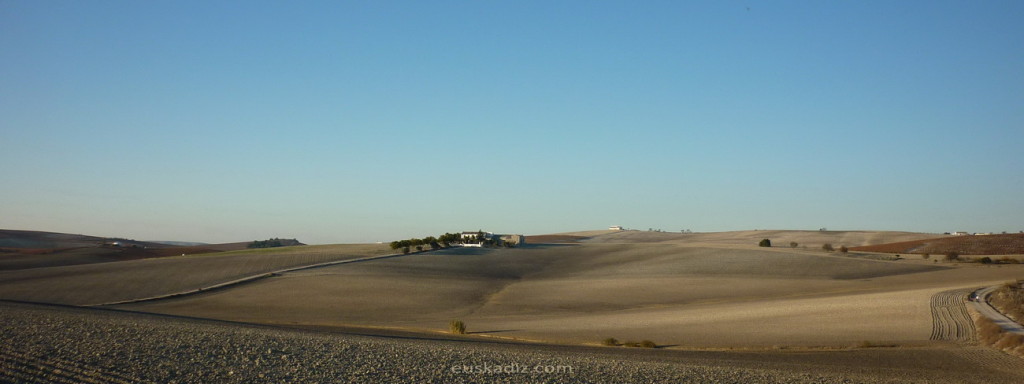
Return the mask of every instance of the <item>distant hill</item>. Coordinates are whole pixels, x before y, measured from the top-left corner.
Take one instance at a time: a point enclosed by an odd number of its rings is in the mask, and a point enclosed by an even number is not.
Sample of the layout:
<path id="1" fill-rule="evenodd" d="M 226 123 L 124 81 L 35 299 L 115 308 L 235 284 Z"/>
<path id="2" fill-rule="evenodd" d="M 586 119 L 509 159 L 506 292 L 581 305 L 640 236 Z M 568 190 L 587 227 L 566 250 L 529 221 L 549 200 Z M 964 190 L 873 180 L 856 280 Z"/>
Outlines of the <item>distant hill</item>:
<path id="1" fill-rule="evenodd" d="M 9 230 L 0 230 L 0 270 L 9 270 L 122 261 L 138 259 L 177 256 L 184 254 L 197 254 L 245 249 L 248 243 L 211 244 L 138 241 L 129 239 L 113 238 L 39 231 Z M 186 246 L 174 244 L 194 244 Z"/>
<path id="2" fill-rule="evenodd" d="M 208 243 L 196 242 L 174 241 L 159 241 L 149 240 L 148 242 L 161 244 L 173 246 L 198 246 L 209 245 Z"/>
<path id="3" fill-rule="evenodd" d="M 957 236 L 946 236 L 938 238 L 856 247 L 850 248 L 851 251 L 915 254 L 933 254 L 938 255 L 953 252 L 963 255 L 1009 255 L 1024 254 L 1024 234 L 1016 234 L 975 235 Z"/>

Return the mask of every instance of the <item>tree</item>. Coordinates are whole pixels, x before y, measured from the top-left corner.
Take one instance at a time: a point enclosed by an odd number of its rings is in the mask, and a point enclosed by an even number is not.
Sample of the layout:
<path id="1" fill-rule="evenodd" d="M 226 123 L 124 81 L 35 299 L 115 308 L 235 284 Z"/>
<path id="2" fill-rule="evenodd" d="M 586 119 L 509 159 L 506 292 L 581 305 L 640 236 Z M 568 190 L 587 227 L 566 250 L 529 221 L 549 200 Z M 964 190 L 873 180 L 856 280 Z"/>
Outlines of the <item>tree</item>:
<path id="1" fill-rule="evenodd" d="M 830 252 L 834 251 L 834 249 L 831 243 L 826 243 L 822 245 L 822 249 L 825 251 Z"/>
<path id="2" fill-rule="evenodd" d="M 432 236 L 429 236 L 423 239 L 424 243 L 430 246 L 432 250 L 435 250 L 440 248 L 437 238 L 436 238 Z"/>
<path id="3" fill-rule="evenodd" d="M 761 247 L 772 247 L 770 239 L 765 238 L 760 241 L 758 245 Z"/>

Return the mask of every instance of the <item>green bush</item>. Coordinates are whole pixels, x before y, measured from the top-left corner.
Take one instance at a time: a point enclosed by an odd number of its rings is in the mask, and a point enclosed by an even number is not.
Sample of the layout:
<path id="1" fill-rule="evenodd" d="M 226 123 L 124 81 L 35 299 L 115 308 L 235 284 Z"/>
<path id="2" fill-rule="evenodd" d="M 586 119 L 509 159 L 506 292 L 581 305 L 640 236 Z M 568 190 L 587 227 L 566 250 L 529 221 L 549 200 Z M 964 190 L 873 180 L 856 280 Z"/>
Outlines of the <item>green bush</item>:
<path id="1" fill-rule="evenodd" d="M 771 240 L 766 238 L 761 240 L 758 245 L 761 247 L 771 247 Z"/>

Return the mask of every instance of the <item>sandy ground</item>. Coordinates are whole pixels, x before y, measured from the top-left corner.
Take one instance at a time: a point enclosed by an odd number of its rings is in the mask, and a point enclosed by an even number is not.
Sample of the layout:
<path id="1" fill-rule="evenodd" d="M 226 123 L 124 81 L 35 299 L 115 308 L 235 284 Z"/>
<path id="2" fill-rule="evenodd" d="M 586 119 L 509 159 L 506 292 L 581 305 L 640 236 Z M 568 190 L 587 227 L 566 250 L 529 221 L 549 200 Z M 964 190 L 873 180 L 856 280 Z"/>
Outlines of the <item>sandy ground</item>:
<path id="1" fill-rule="evenodd" d="M 466 248 L 296 272 L 219 291 L 183 298 L 119 307 L 134 310 L 263 323 L 381 327 L 429 331 L 445 330 L 450 319 L 462 319 L 476 335 L 587 344 L 614 337 L 624 341 L 646 339 L 677 348 L 755 348 L 844 347 L 861 344 L 910 346 L 928 344 L 933 324 L 928 300 L 933 294 L 955 288 L 983 286 L 1024 276 L 1024 266 L 947 265 L 928 260 L 883 261 L 826 254 L 821 251 L 783 248 L 757 249 L 756 242 L 766 231 L 743 232 L 741 242 L 726 234 L 709 234 L 695 240 L 688 234 L 637 232 L 599 234 L 581 243 L 497 250 Z M 910 234 L 836 233 L 832 236 L 856 244 L 897 241 Z M 786 235 L 798 242 L 830 241 L 817 231 Z"/>

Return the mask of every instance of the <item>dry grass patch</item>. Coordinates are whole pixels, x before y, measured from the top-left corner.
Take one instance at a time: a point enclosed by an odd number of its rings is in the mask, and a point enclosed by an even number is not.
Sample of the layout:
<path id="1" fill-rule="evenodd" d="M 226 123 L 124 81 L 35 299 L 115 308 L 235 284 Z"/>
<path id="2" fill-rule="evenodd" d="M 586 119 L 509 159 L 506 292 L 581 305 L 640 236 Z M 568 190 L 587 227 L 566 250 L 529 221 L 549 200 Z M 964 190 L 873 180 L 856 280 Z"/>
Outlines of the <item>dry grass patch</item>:
<path id="1" fill-rule="evenodd" d="M 977 327 L 979 339 L 984 343 L 992 346 L 1007 353 L 1019 356 L 1024 357 L 1024 335 L 1015 334 L 1007 332 L 1001 327 L 990 319 L 984 316 L 980 316 L 975 321 Z"/>
<path id="2" fill-rule="evenodd" d="M 1019 322 L 1024 321 L 1024 291 L 1021 280 L 1005 284 L 991 294 L 989 300 L 995 308 L 1015 321 Z"/>
<path id="3" fill-rule="evenodd" d="M 464 322 L 460 320 L 451 320 L 449 323 L 449 327 L 450 333 L 455 334 L 466 334 L 466 327 Z"/>

